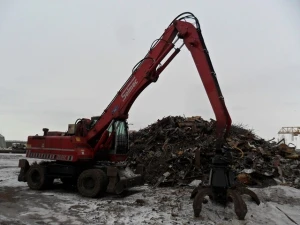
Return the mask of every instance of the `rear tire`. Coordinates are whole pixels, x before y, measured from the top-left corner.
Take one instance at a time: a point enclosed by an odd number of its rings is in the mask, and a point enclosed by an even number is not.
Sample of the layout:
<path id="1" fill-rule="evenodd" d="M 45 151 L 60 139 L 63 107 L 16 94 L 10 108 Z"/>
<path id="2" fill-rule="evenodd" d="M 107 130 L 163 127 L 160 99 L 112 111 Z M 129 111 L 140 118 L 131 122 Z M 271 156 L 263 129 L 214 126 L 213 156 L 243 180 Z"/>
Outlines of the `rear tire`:
<path id="1" fill-rule="evenodd" d="M 41 190 L 51 186 L 53 183 L 53 179 L 47 178 L 45 174 L 45 168 L 42 166 L 38 164 L 31 165 L 26 175 L 26 177 L 27 183 L 30 188 L 34 190 Z"/>
<path id="2" fill-rule="evenodd" d="M 107 179 L 106 175 L 102 170 L 98 169 L 90 169 L 83 171 L 78 178 L 77 183 L 77 187 L 78 191 L 82 196 L 87 197 L 93 198 L 97 197 L 105 192 L 107 185 Z"/>

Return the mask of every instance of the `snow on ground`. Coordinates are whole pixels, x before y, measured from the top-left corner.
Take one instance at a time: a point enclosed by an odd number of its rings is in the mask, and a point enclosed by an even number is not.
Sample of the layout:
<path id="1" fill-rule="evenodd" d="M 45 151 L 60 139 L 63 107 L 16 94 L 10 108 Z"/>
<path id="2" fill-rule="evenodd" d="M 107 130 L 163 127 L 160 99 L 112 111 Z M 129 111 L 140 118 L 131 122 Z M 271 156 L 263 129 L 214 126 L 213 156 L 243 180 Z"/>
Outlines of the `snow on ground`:
<path id="1" fill-rule="evenodd" d="M 141 187 L 131 189 L 124 196 L 109 195 L 96 199 L 90 199 L 82 197 L 77 194 L 76 190 L 66 189 L 58 182 L 52 190 L 47 190 L 42 192 L 30 190 L 25 182 L 17 182 L 18 168 L 18 160 L 25 156 L 16 154 L 0 154 L 0 224 L 18 224 L 22 225 L 29 224 L 72 224 L 76 225 L 87 224 L 167 224 L 197 224 L 220 225 L 272 224 L 289 225 L 300 224 L 300 190 L 283 186 L 277 186 L 261 189 L 253 189 L 258 195 L 261 201 L 259 206 L 252 202 L 248 196 L 244 196 L 248 208 L 248 212 L 244 221 L 238 221 L 231 203 L 226 208 L 210 203 L 204 204 L 200 218 L 193 218 L 192 202 L 189 198 L 192 189 L 190 187 L 178 188 L 158 188 L 154 189 L 145 185 Z M 35 161 L 31 159 L 30 162 Z"/>

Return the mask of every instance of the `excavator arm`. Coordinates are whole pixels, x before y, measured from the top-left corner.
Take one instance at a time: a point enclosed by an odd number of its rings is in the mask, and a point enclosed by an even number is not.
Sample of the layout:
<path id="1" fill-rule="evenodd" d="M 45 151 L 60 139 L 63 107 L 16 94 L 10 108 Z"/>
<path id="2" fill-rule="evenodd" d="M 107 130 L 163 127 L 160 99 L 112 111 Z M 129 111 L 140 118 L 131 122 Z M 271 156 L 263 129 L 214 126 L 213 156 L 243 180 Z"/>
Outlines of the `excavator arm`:
<path id="1" fill-rule="evenodd" d="M 91 141 L 95 139 L 99 140 L 95 146 L 95 152 L 107 139 L 107 134 L 105 130 L 109 125 L 113 119 L 127 119 L 129 110 L 140 93 L 150 84 L 157 81 L 161 73 L 177 55 L 184 44 L 187 47 L 191 54 L 204 86 L 216 118 L 216 148 L 219 152 L 231 125 L 231 119 L 227 110 L 221 90 L 204 41 L 201 31 L 198 19 L 190 13 L 183 13 L 173 20 L 160 38 L 154 41 L 148 53 L 134 68 L 130 77 L 119 91 L 92 128 L 87 134 L 87 140 Z M 179 48 L 175 48 L 175 43 L 182 38 L 183 43 Z M 192 18 L 196 24 L 196 28 L 192 23 L 183 20 L 188 18 Z"/>

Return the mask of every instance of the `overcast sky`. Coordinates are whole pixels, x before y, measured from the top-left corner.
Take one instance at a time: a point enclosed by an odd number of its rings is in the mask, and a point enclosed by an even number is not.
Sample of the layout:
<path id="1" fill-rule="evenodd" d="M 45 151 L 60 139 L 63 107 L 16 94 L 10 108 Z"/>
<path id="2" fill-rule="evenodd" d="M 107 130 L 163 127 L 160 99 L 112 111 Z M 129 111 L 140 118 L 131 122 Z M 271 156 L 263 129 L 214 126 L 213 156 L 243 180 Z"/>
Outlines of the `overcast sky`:
<path id="1" fill-rule="evenodd" d="M 207 1 L 199 0 L 103 1 L 70 1 L 30 0 L 24 1 L 0 0 L 0 132 L 8 139 L 17 139 L 26 140 L 28 135 L 42 134 L 42 128 L 65 131 L 69 123 L 74 123 L 77 118 L 100 115 L 130 75 L 133 66 L 144 57 L 153 41 L 161 35 L 172 19 L 182 12 L 189 11 L 195 14 L 200 21 L 202 32 L 230 114 L 234 123 L 242 123 L 255 130 L 257 134 L 266 139 L 277 137 L 278 130 L 283 126 L 300 126 L 300 1 L 296 0 Z M 215 118 L 203 86 L 188 50 L 184 48 L 181 52 L 162 74 L 157 83 L 153 83 L 142 93 L 134 104 L 130 112 L 131 129 L 138 129 L 144 127 L 160 118 L 170 115 L 199 115 L 206 119 Z"/>

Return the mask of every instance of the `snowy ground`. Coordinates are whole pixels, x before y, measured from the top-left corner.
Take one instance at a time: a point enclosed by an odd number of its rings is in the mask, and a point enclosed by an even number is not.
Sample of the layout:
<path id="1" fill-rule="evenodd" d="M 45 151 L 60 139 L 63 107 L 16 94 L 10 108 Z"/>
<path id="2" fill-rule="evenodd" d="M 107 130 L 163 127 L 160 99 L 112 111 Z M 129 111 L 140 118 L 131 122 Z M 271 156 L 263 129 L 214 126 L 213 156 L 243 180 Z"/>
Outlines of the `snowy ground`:
<path id="1" fill-rule="evenodd" d="M 300 224 L 300 190 L 282 186 L 271 187 L 264 189 L 253 189 L 258 195 L 262 203 L 258 206 L 246 196 L 244 198 L 248 207 L 248 212 L 244 221 L 238 221 L 234 212 L 232 203 L 225 209 L 219 206 L 213 205 L 209 202 L 203 206 L 200 218 L 193 218 L 192 202 L 189 198 L 191 192 L 191 188 L 159 188 L 153 189 L 147 186 L 132 189 L 124 196 L 119 196 L 109 195 L 99 199 L 89 199 L 81 197 L 73 190 L 68 190 L 64 188 L 58 183 L 53 190 L 41 192 L 30 190 L 25 183 L 17 181 L 18 169 L 18 160 L 25 155 L 7 154 L 0 154 L 0 224 L 18 225 L 29 224 L 125 224 L 197 224 L 221 225 L 230 224 L 236 225 L 257 224 L 272 224 L 289 225 Z"/>

